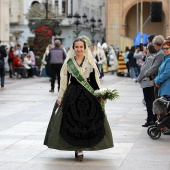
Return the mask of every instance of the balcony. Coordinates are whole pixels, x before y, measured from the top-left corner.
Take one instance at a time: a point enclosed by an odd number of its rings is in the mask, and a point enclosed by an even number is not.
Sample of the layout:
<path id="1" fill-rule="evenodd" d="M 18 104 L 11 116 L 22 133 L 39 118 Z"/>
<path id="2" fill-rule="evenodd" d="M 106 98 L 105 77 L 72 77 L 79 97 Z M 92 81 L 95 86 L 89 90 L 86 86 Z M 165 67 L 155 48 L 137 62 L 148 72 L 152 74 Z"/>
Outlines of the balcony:
<path id="1" fill-rule="evenodd" d="M 20 22 L 20 15 L 10 15 L 10 24 L 19 24 Z"/>

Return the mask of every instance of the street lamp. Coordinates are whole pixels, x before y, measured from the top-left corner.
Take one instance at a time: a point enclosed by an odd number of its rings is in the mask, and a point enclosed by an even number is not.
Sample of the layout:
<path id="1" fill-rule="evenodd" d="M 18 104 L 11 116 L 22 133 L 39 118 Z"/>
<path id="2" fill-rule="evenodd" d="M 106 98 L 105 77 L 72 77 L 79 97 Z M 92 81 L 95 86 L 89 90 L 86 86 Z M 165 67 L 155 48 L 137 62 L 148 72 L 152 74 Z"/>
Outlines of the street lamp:
<path id="1" fill-rule="evenodd" d="M 91 32 L 90 33 L 92 37 L 92 42 L 94 45 L 94 37 L 96 33 L 94 30 L 94 28 L 96 27 L 95 23 L 96 21 L 93 16 L 90 20 L 91 24 Z"/>
<path id="2" fill-rule="evenodd" d="M 76 31 L 73 31 L 76 35 L 77 38 L 81 31 L 79 28 L 80 25 L 82 25 L 82 22 L 80 20 L 81 17 L 83 18 L 83 23 L 85 24 L 89 21 L 86 19 L 87 17 L 85 13 L 81 16 L 80 16 L 77 12 L 72 16 L 70 13 L 67 17 L 70 25 L 71 24 L 77 25 L 76 26 Z M 72 18 L 75 18 L 74 22 L 72 23 Z"/>
<path id="3" fill-rule="evenodd" d="M 76 25 L 76 29 L 77 27 L 76 31 L 73 31 L 76 35 L 77 38 L 81 31 L 79 28 L 79 26 L 84 24 L 85 26 L 86 27 L 91 29 L 90 32 L 90 33 L 92 37 L 92 43 L 94 44 L 95 42 L 94 37 L 96 33 L 95 30 L 96 26 L 97 27 L 100 29 L 102 25 L 102 20 L 99 18 L 97 21 L 98 25 L 97 26 L 96 21 L 93 16 L 90 20 L 91 24 L 89 24 L 89 20 L 87 19 L 87 15 L 85 13 L 81 16 L 80 15 L 76 12 L 73 16 L 70 14 L 67 16 L 69 24 L 72 25 L 70 24 Z M 80 18 L 82 17 L 83 18 L 83 22 L 80 21 Z M 72 18 L 75 18 L 75 20 L 72 24 Z"/>
<path id="4" fill-rule="evenodd" d="M 87 18 L 87 15 L 84 13 L 82 16 L 84 24 L 85 25 L 87 26 L 89 21 Z"/>
<path id="5" fill-rule="evenodd" d="M 46 20 L 48 20 L 48 11 L 49 13 L 48 8 L 48 0 L 46 0 L 45 4 L 43 5 L 45 5 L 46 15 Z"/>
<path id="6" fill-rule="evenodd" d="M 102 20 L 100 18 L 97 20 L 98 24 L 97 22 L 98 25 L 94 24 L 96 23 L 96 21 L 94 18 L 93 16 L 90 20 L 91 24 L 91 32 L 90 33 L 92 37 L 92 41 L 93 45 L 95 42 L 94 37 L 96 33 L 95 30 L 95 28 L 98 26 L 99 29 L 102 25 Z"/>
<path id="7" fill-rule="evenodd" d="M 79 19 L 82 17 L 77 13 L 76 13 L 72 16 L 75 18 L 75 22 L 74 20 L 73 24 L 76 25 L 76 31 L 72 31 L 76 34 L 77 38 L 79 34 L 80 34 L 81 30 L 79 30 L 79 25 L 81 25 L 81 23 Z"/>
<path id="8" fill-rule="evenodd" d="M 98 27 L 100 28 L 102 25 L 102 21 L 99 17 L 98 22 Z"/>

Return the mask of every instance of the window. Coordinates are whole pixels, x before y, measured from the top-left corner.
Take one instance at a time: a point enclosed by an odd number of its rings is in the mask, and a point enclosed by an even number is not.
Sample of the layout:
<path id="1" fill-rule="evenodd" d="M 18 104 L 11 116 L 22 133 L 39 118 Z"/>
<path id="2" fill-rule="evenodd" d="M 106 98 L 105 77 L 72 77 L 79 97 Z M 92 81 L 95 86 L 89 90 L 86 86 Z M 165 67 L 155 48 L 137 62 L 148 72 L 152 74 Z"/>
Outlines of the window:
<path id="1" fill-rule="evenodd" d="M 62 0 L 62 13 L 66 13 L 67 9 L 66 0 Z M 55 0 L 55 6 L 58 10 L 59 7 L 59 3 L 58 0 Z"/>

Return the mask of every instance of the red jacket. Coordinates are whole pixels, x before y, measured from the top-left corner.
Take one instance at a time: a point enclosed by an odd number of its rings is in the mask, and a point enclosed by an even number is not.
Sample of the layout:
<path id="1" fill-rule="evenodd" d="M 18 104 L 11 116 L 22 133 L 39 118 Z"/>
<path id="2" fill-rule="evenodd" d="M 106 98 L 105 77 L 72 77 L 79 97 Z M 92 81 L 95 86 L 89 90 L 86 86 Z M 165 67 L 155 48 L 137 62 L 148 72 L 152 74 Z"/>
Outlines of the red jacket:
<path id="1" fill-rule="evenodd" d="M 10 51 L 8 55 L 8 58 L 13 60 L 15 57 L 14 52 L 12 51 Z"/>
<path id="2" fill-rule="evenodd" d="M 22 64 L 19 58 L 18 57 L 14 57 L 12 64 L 13 69 L 14 67 L 18 67 L 22 66 Z"/>

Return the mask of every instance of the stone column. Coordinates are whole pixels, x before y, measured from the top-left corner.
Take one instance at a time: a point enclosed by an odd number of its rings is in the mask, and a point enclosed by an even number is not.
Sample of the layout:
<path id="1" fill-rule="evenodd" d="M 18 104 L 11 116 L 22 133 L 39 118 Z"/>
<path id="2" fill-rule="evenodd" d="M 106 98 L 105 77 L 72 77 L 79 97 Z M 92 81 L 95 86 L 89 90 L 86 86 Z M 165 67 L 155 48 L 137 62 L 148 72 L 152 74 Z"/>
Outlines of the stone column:
<path id="1" fill-rule="evenodd" d="M 60 16 L 62 13 L 62 0 L 58 0 L 58 4 L 59 12 Z"/>
<path id="2" fill-rule="evenodd" d="M 106 41 L 108 45 L 112 45 L 111 44 L 115 45 L 119 45 L 120 43 L 120 37 L 121 27 L 122 29 L 121 24 L 121 13 L 119 12 L 120 10 L 122 0 L 112 1 L 114 0 L 107 0 L 106 7 Z"/>
<path id="3" fill-rule="evenodd" d="M 163 1 L 164 3 L 163 4 L 163 8 L 165 12 L 165 17 L 166 15 L 165 20 L 165 31 L 164 29 L 165 33 L 165 38 L 169 36 L 170 36 L 170 19 L 169 21 L 170 15 L 170 11 L 169 10 L 170 4 L 169 0 L 165 1 Z"/>
<path id="4" fill-rule="evenodd" d="M 68 0 L 68 15 L 71 14 L 71 0 Z"/>
<path id="5" fill-rule="evenodd" d="M 9 0 L 0 0 L 0 39 L 2 42 L 2 44 L 9 44 Z M 4 18 L 5 15 L 5 20 Z"/>

